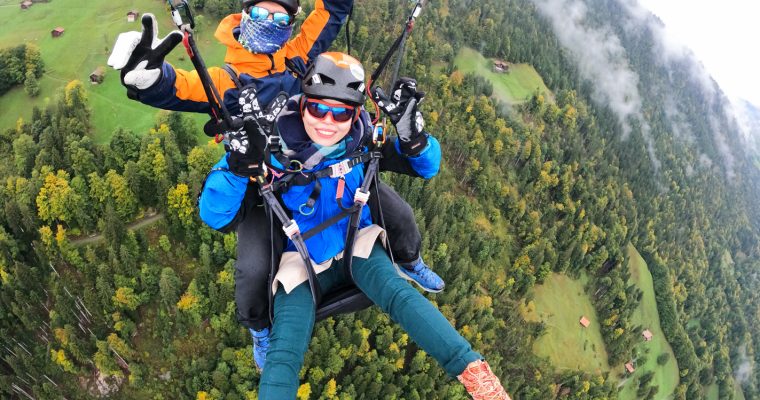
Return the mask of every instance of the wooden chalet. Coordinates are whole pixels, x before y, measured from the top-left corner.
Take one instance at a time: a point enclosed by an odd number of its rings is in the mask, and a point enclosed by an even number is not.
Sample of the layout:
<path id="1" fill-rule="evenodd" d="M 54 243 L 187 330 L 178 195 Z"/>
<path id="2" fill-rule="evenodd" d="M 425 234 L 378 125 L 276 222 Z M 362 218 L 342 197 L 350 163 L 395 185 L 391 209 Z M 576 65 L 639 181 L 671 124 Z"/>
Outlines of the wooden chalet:
<path id="1" fill-rule="evenodd" d="M 509 72 L 509 65 L 510 64 L 505 61 L 501 60 L 494 60 L 493 65 L 493 72 L 500 73 L 504 73 Z"/>
<path id="2" fill-rule="evenodd" d="M 625 364 L 625 368 L 628 373 L 631 374 L 635 372 L 635 368 L 632 362 L 629 362 Z"/>
<path id="3" fill-rule="evenodd" d="M 127 16 L 127 22 L 132 22 L 136 21 L 140 14 L 137 10 L 131 10 L 127 13 L 126 18 Z"/>
<path id="4" fill-rule="evenodd" d="M 92 85 L 93 84 L 99 84 L 103 82 L 105 75 L 105 69 L 103 66 L 99 66 L 89 75 L 89 79 Z"/>

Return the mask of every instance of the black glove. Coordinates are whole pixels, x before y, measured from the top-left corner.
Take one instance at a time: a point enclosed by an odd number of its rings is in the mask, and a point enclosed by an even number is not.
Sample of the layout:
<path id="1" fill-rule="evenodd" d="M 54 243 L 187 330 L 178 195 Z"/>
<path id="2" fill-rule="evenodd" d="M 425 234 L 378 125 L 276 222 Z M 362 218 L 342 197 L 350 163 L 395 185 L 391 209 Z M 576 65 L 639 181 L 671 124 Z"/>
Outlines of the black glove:
<path id="1" fill-rule="evenodd" d="M 157 36 L 157 23 L 155 17 L 149 13 L 142 15 L 142 33 L 133 31 L 120 34 L 108 61 L 108 65 L 120 71 L 122 84 L 128 88 L 128 96 L 133 99 L 137 99 L 137 91 L 147 89 L 156 83 L 160 77 L 165 56 L 184 39 L 182 33 L 176 30 L 171 32 L 164 38 L 159 40 Z"/>
<path id="2" fill-rule="evenodd" d="M 264 157 L 268 137 L 271 135 L 275 120 L 277 116 L 285 106 L 288 98 L 286 92 L 281 92 L 263 111 L 257 96 L 257 91 L 255 85 L 249 85 L 240 91 L 239 102 L 243 117 L 243 128 L 233 132 L 228 132 L 225 136 L 226 148 L 229 152 L 228 161 L 230 171 L 240 176 L 250 177 L 262 174 Z"/>
<path id="3" fill-rule="evenodd" d="M 424 132 L 424 118 L 416 106 L 424 99 L 425 93 L 417 91 L 417 84 L 415 80 L 410 78 L 402 78 L 395 82 L 393 87 L 392 98 L 388 97 L 380 87 L 373 88 L 373 98 L 395 126 L 398 134 L 401 151 L 408 156 L 416 156 L 427 146 L 427 136 Z"/>

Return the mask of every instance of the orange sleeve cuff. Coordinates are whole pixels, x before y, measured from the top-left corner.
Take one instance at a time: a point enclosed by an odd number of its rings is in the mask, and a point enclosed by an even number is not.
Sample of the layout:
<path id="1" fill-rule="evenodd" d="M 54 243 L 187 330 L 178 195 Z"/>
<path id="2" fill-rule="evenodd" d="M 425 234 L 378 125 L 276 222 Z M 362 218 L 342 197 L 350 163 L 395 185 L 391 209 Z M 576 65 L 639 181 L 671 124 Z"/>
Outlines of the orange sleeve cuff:
<path id="1" fill-rule="evenodd" d="M 175 69 L 176 73 L 175 90 L 176 88 L 176 97 L 180 100 L 186 100 L 198 102 L 208 102 L 199 74 L 195 70 L 191 71 L 186 71 L 179 69 Z M 228 89 L 235 87 L 235 84 L 224 69 L 216 67 L 210 67 L 208 72 L 214 84 L 222 97 Z"/>
<path id="2" fill-rule="evenodd" d="M 300 56 L 304 61 L 308 61 L 308 54 L 327 24 L 330 18 L 330 14 L 324 5 L 323 0 L 317 0 L 315 3 L 315 8 L 302 24 L 301 29 L 297 36 L 286 44 L 286 50 L 289 58 Z"/>

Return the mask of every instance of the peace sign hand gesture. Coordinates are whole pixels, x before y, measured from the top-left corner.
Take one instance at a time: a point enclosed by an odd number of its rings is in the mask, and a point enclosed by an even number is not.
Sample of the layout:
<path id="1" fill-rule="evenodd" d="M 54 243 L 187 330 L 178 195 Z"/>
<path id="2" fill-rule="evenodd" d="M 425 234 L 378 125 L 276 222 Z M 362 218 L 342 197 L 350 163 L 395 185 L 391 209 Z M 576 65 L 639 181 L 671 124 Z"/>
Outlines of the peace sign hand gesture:
<path id="1" fill-rule="evenodd" d="M 136 95 L 136 90 L 144 90 L 155 84 L 161 76 L 161 70 L 165 56 L 184 39 L 182 33 L 176 30 L 171 32 L 165 37 L 159 40 L 157 36 L 158 27 L 154 14 L 147 13 L 142 16 L 142 32 L 131 31 L 120 34 L 108 61 L 108 65 L 121 72 L 121 82 L 129 89 L 128 94 L 131 98 Z"/>

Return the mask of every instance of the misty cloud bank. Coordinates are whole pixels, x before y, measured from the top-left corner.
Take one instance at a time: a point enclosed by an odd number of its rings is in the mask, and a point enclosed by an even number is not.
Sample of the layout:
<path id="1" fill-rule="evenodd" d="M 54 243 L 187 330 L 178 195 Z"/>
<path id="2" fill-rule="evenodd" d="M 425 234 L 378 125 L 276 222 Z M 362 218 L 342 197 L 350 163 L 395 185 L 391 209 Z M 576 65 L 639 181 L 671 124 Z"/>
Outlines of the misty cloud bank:
<path id="1" fill-rule="evenodd" d="M 676 66 L 687 66 L 691 80 L 701 88 L 704 98 L 709 99 L 709 110 L 722 110 L 723 116 L 710 115 L 711 132 L 714 144 L 722 160 L 726 175 L 730 180 L 736 176 L 734 168 L 736 163 L 734 153 L 728 144 L 731 140 L 728 131 L 735 131 L 739 133 L 744 141 L 745 150 L 758 148 L 752 137 L 748 124 L 742 124 L 744 117 L 742 111 L 725 98 L 719 87 L 692 51 L 683 44 L 675 40 L 667 32 L 663 23 L 648 10 L 639 4 L 637 0 L 619 0 L 626 10 L 631 22 L 624 27 L 627 33 L 633 35 L 640 30 L 640 25 L 644 24 L 652 34 L 655 40 L 653 52 L 659 64 L 667 68 L 671 73 Z M 690 127 L 685 123 L 681 113 L 674 106 L 678 100 L 669 95 L 665 110 L 675 136 L 693 145 L 694 135 Z M 706 164 L 702 158 L 706 157 L 703 153 L 700 158 L 702 166 Z"/>
<path id="2" fill-rule="evenodd" d="M 638 88 L 639 76 L 629 68 L 625 50 L 616 34 L 609 27 L 597 28 L 586 26 L 587 6 L 580 0 L 532 0 L 541 14 L 549 20 L 556 35 L 563 46 L 569 50 L 578 65 L 581 76 L 592 83 L 594 100 L 609 107 L 615 114 L 622 129 L 622 139 L 627 139 L 636 124 L 644 140 L 654 169 L 658 171 L 661 164 L 655 152 L 654 140 L 651 135 L 650 126 L 643 116 L 641 98 Z"/>
<path id="3" fill-rule="evenodd" d="M 569 51 L 577 65 L 582 78 L 592 83 L 594 101 L 610 108 L 615 113 L 622 130 L 622 140 L 627 139 L 632 132 L 640 133 L 655 171 L 659 170 L 661 164 L 655 150 L 655 143 L 650 126 L 643 114 L 642 96 L 639 87 L 639 76 L 629 65 L 627 52 L 618 36 L 610 26 L 595 27 L 588 15 L 588 9 L 583 0 L 531 0 L 541 15 L 549 21 L 560 43 Z M 673 77 L 673 71 L 686 69 L 690 80 L 700 88 L 704 98 L 708 99 L 709 121 L 714 149 L 720 157 L 727 178 L 735 177 L 735 157 L 731 146 L 733 130 L 742 134 L 746 143 L 750 137 L 744 129 L 740 128 L 741 116 L 724 96 L 715 82 L 690 50 L 667 34 L 663 23 L 635 0 L 618 0 L 628 14 L 623 28 L 626 36 L 635 37 L 641 34 L 642 24 L 652 33 L 654 40 L 652 51 L 656 61 L 671 72 L 670 81 L 675 84 L 678 80 Z M 692 122 L 678 108 L 678 99 L 664 87 L 665 97 L 664 111 L 674 137 L 694 147 L 697 143 Z M 712 167 L 714 162 L 705 155 L 706 149 L 696 149 L 701 158 L 690 172 L 694 174 L 694 169 Z M 721 109 L 724 115 L 712 115 Z"/>
<path id="4" fill-rule="evenodd" d="M 734 377 L 736 381 L 742 385 L 747 384 L 753 376 L 753 365 L 752 360 L 747 353 L 746 346 L 742 346 L 740 350 L 738 366 L 734 368 Z"/>

